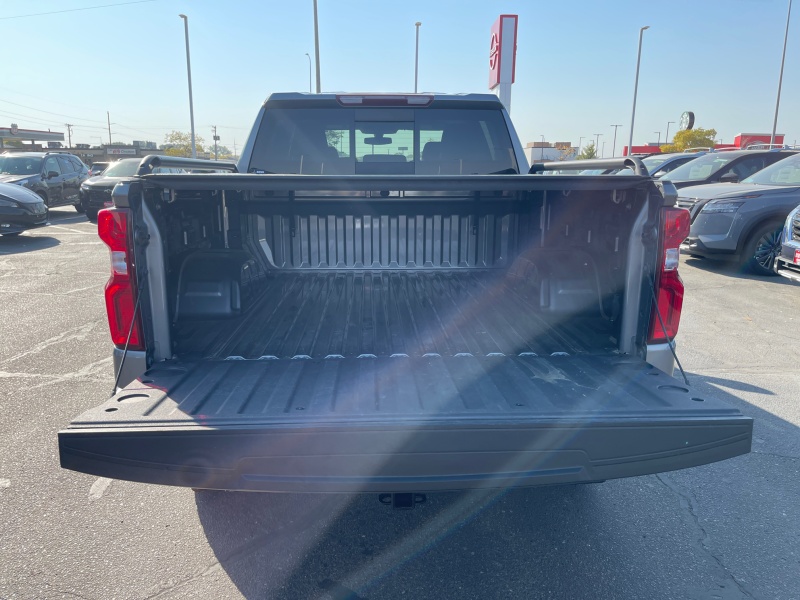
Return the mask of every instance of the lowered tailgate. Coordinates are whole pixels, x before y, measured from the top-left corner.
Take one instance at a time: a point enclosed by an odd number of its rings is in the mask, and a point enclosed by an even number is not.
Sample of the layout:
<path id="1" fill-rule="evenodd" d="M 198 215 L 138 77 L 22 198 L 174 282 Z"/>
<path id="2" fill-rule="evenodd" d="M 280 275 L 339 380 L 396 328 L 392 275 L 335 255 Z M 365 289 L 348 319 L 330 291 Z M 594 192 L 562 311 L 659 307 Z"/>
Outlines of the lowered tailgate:
<path id="1" fill-rule="evenodd" d="M 367 491 L 396 492 L 516 486 L 592 481 L 666 471 L 704 464 L 747 453 L 751 445 L 752 420 L 716 398 L 695 391 L 639 359 L 626 356 L 536 356 L 531 353 L 488 355 L 360 357 L 356 358 L 170 361 L 158 364 L 111 399 L 75 419 L 58 437 L 62 467 L 102 476 L 150 483 L 235 490 L 334 492 Z"/>

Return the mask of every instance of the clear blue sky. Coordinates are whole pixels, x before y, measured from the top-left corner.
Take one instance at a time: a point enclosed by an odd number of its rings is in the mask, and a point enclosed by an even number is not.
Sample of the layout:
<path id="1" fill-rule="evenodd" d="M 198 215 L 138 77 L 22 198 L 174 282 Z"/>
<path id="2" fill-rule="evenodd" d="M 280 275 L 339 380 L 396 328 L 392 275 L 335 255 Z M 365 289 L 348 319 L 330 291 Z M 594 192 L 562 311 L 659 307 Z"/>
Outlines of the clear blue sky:
<path id="1" fill-rule="evenodd" d="M 490 27 L 500 13 L 519 14 L 517 77 L 512 96 L 512 115 L 524 144 L 545 135 L 548 141 L 572 141 L 601 132 L 610 156 L 613 131 L 609 124 L 620 123 L 617 152 L 628 136 L 639 26 L 651 25 L 645 33 L 634 144 L 652 141 L 687 109 L 696 112 L 697 126 L 717 128 L 720 139 L 729 143 L 738 132 L 767 132 L 771 130 L 788 0 L 675 0 L 668 2 L 629 0 L 541 2 L 537 0 L 494 2 L 475 0 L 319 0 L 322 91 L 413 91 L 414 21 L 421 21 L 419 90 L 446 92 L 486 92 Z M 127 0 L 0 0 L 0 26 L 3 30 L 0 123 L 64 131 L 63 122 L 74 122 L 73 142 L 107 142 L 106 111 L 110 111 L 114 141 L 145 139 L 161 143 L 169 130 L 190 130 L 183 28 L 179 12 L 189 16 L 196 129 L 208 141 L 216 124 L 225 146 L 242 145 L 259 105 L 271 91 L 308 91 L 308 52 L 313 57 L 312 0 L 280 1 L 159 0 L 122 6 Z M 800 138 L 800 3 L 796 2 L 791 22 L 778 130 L 791 142 Z M 14 16 L 105 5 L 119 6 L 20 18 Z"/>

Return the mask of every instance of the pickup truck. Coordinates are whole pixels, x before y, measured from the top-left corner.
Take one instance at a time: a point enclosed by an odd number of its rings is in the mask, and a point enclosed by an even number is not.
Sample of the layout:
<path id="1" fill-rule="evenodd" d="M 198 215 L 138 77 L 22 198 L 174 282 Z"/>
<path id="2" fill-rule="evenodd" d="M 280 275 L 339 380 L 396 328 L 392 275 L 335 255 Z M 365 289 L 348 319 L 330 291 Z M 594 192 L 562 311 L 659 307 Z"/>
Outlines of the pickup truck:
<path id="1" fill-rule="evenodd" d="M 112 478 L 197 488 L 283 492 L 373 492 L 399 494 L 444 490 L 590 482 L 696 466 L 748 453 L 753 421 L 713 396 L 672 377 L 674 344 L 685 290 L 677 271 L 680 244 L 689 230 L 688 212 L 677 207 L 675 186 L 650 178 L 637 158 L 584 162 L 586 168 L 631 168 L 628 176 L 546 175 L 547 163 L 530 170 L 504 106 L 492 95 L 272 94 L 262 106 L 238 165 L 160 157 L 144 157 L 135 176 L 115 185 L 112 207 L 99 212 L 98 231 L 111 253 L 111 276 L 105 292 L 117 377 L 116 394 L 78 417 L 59 433 L 60 461 L 64 468 Z M 224 173 L 152 174 L 154 168 L 227 169 Z"/>

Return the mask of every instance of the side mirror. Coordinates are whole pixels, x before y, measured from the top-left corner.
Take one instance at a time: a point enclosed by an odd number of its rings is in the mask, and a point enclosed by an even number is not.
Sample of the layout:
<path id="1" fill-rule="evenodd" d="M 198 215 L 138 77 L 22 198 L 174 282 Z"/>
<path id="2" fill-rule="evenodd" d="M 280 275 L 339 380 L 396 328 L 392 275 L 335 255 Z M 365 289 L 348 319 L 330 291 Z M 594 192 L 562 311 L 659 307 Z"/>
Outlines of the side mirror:
<path id="1" fill-rule="evenodd" d="M 46 178 L 49 179 L 55 178 L 59 176 L 59 173 L 54 171 L 49 171 Z"/>
<path id="2" fill-rule="evenodd" d="M 731 183 L 739 183 L 739 178 L 737 174 L 730 172 L 721 176 L 719 180 L 720 182 Z"/>

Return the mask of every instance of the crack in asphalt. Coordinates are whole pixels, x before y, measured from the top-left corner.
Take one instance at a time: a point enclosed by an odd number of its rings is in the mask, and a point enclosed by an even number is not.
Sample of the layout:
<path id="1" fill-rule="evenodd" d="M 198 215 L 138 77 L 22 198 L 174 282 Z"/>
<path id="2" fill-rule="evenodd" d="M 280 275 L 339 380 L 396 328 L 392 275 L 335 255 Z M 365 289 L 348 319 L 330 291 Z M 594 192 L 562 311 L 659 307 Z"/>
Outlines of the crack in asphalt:
<path id="1" fill-rule="evenodd" d="M 194 581 L 210 574 L 216 569 L 221 568 L 221 565 L 219 561 L 215 561 L 203 569 L 194 573 L 194 574 L 174 582 L 175 583 L 168 583 L 156 592 L 146 596 L 143 596 L 143 600 L 150 600 L 161 597 L 182 587 Z"/>
<path id="2" fill-rule="evenodd" d="M 69 329 L 63 331 L 57 335 L 36 344 L 28 350 L 9 357 L 0 361 L 0 365 L 8 364 L 14 361 L 40 352 L 54 345 L 69 341 L 84 341 L 89 334 L 97 327 L 101 320 L 97 320 Z"/>
<path id="3" fill-rule="evenodd" d="M 756 454 L 769 456 L 777 458 L 792 460 L 800 460 L 800 456 L 787 455 L 773 452 L 768 452 L 752 450 L 751 451 L 752 454 Z"/>
<path id="4" fill-rule="evenodd" d="M 698 508 L 698 502 L 689 491 L 683 489 L 669 478 L 666 474 L 656 474 L 655 477 L 666 487 L 676 495 L 679 499 L 680 506 L 685 509 L 695 527 L 700 532 L 699 545 L 703 551 L 711 557 L 736 586 L 741 593 L 747 598 L 756 598 L 733 574 L 711 547 L 709 543 L 710 537 L 708 533 L 701 523 L 697 514 Z"/>
<path id="5" fill-rule="evenodd" d="M 48 597 L 52 597 L 59 598 L 65 595 L 78 598 L 81 598 L 85 600 L 95 600 L 95 597 L 87 596 L 78 593 L 65 590 L 58 589 L 56 588 L 52 588 L 53 592 L 58 594 L 58 596 L 54 596 L 48 595 Z"/>

